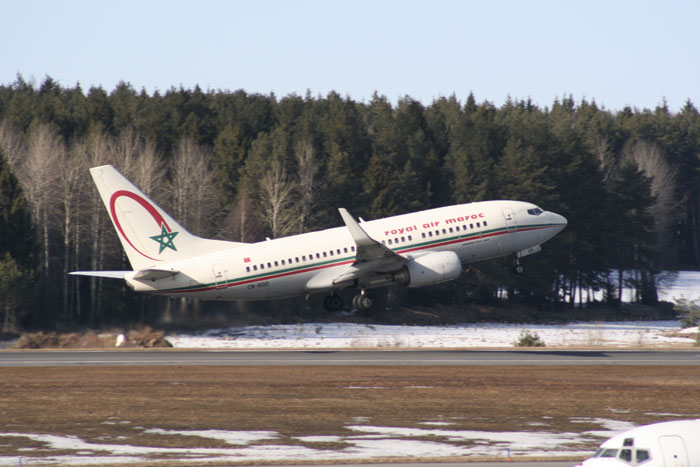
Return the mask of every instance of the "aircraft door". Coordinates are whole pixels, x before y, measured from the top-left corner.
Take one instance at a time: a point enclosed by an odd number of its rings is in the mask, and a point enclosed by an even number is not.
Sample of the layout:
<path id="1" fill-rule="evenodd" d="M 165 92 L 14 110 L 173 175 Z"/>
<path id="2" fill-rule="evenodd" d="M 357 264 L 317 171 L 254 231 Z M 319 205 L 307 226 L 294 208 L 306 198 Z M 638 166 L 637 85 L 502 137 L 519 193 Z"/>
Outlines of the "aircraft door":
<path id="1" fill-rule="evenodd" d="M 507 231 L 510 232 L 515 230 L 517 226 L 517 223 L 514 210 L 509 207 L 505 207 L 502 211 L 506 226 Z"/>
<path id="2" fill-rule="evenodd" d="M 223 263 L 219 263 L 212 266 L 212 271 L 214 280 L 215 288 L 217 289 L 221 289 L 225 287 L 227 281 L 225 265 Z"/>
<path id="3" fill-rule="evenodd" d="M 659 437 L 659 442 L 663 455 L 664 465 L 667 467 L 687 467 L 689 463 L 687 452 L 683 439 L 679 436 L 671 435 Z"/>

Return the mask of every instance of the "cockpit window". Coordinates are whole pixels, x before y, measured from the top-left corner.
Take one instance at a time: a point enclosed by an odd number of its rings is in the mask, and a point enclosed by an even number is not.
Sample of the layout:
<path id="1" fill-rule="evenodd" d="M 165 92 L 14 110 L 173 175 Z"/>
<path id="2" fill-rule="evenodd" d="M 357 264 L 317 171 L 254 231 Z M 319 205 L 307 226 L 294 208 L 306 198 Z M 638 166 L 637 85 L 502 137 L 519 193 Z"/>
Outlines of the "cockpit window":
<path id="1" fill-rule="evenodd" d="M 634 438 L 625 438 L 623 444 L 623 446 L 627 447 L 628 446 L 634 446 Z"/>
<path id="2" fill-rule="evenodd" d="M 592 457 L 600 457 L 603 451 L 604 451 L 601 447 L 601 449 L 598 449 Z"/>
<path id="3" fill-rule="evenodd" d="M 532 215 L 537 216 L 543 213 L 544 212 L 541 208 L 537 207 L 535 208 L 529 209 L 527 210 L 528 214 Z"/>
<path id="4" fill-rule="evenodd" d="M 632 451 L 629 449 L 622 449 L 620 452 L 619 459 L 629 462 L 633 461 L 632 460 Z"/>
<path id="5" fill-rule="evenodd" d="M 650 459 L 650 455 L 648 450 L 637 449 L 636 454 L 636 462 L 639 464 L 646 461 Z"/>
<path id="6" fill-rule="evenodd" d="M 601 454 L 600 458 L 601 457 L 606 458 L 612 458 L 617 457 L 618 449 L 605 449 Z"/>

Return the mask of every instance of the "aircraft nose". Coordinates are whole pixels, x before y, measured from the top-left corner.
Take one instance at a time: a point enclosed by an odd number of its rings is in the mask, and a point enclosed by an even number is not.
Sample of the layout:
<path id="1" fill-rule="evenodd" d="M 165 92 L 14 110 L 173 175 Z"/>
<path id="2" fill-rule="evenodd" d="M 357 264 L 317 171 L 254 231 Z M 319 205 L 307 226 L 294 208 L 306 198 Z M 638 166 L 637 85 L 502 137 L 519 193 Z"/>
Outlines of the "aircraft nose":
<path id="1" fill-rule="evenodd" d="M 558 227 L 558 231 L 562 230 L 566 227 L 568 223 L 567 219 L 563 216 L 553 212 L 549 212 L 550 223 Z"/>

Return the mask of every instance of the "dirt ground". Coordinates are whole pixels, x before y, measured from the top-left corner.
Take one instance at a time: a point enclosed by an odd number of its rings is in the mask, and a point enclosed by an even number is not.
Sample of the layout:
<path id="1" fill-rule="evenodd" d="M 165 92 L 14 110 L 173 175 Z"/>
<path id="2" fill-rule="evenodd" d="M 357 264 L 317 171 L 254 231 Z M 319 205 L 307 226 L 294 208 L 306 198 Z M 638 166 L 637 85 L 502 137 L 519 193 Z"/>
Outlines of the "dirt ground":
<path id="1" fill-rule="evenodd" d="M 576 432 L 599 429 L 599 425 L 572 422 L 573 417 L 616 419 L 642 424 L 660 421 L 672 413 L 687 418 L 700 418 L 700 367 L 627 366 L 491 367 L 472 366 L 446 367 L 329 367 L 325 366 L 245 367 L 226 366 L 170 367 L 102 367 L 0 368 L 0 431 L 18 433 L 44 433 L 73 435 L 92 442 L 108 439 L 144 446 L 166 446 L 168 441 L 179 447 L 218 447 L 225 442 L 185 436 L 160 437 L 133 430 L 133 426 L 177 430 L 270 430 L 279 432 L 287 445 L 293 437 L 309 435 L 348 435 L 348 426 L 360 417 L 373 426 L 414 427 L 428 420 L 449 419 L 453 430 L 524 431 L 530 422 L 547 422 L 547 431 Z M 0 456 L 19 456 L 26 445 L 26 438 L 3 437 L 0 432 Z M 592 450 L 596 446 L 580 446 Z"/>

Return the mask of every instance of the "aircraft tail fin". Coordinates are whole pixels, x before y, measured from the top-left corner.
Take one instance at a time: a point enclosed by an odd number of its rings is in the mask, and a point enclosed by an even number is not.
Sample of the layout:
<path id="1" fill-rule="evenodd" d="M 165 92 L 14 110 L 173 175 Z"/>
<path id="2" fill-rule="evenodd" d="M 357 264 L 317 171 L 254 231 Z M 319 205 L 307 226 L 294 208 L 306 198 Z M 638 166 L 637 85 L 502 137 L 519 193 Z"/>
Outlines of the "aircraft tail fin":
<path id="1" fill-rule="evenodd" d="M 134 270 L 154 269 L 165 263 L 244 245 L 240 243 L 205 239 L 194 235 L 189 232 L 111 165 L 90 168 L 91 174 L 131 265 Z"/>

